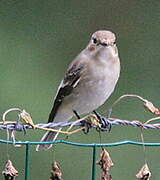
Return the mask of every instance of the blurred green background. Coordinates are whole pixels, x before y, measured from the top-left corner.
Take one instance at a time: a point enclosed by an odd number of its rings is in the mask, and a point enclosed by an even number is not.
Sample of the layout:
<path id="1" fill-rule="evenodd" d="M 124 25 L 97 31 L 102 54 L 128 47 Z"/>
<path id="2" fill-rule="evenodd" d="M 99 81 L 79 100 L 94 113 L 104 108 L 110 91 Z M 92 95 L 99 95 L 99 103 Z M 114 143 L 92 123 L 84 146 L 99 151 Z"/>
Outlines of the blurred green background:
<path id="1" fill-rule="evenodd" d="M 159 99 L 160 85 L 159 77 L 160 57 L 160 1 L 156 0 L 151 1 L 139 0 L 130 1 L 124 0 L 103 0 L 99 1 L 95 0 L 78 1 L 72 0 L 44 0 L 0 0 L 0 112 L 1 118 L 4 111 L 12 107 L 18 107 L 27 110 L 32 116 L 35 123 L 46 122 L 52 106 L 54 96 L 59 83 L 61 80 L 69 63 L 87 44 L 92 33 L 100 29 L 112 30 L 117 36 L 117 43 L 121 60 L 121 76 L 116 89 L 112 96 L 98 111 L 107 116 L 107 110 L 116 99 L 121 95 L 127 93 L 133 93 L 138 94 L 152 101 L 156 105 L 160 107 Z M 91 179 L 91 149 L 87 148 L 86 149 L 64 145 L 57 145 L 53 150 L 42 152 L 35 152 L 35 147 L 33 146 L 31 151 L 31 180 L 36 179 L 42 180 L 49 179 L 50 175 L 51 163 L 55 160 L 59 162 L 63 170 L 63 180 L 87 180 Z M 108 150 L 114 162 L 114 166 L 111 171 L 114 180 L 129 180 L 136 179 L 135 175 L 144 163 L 144 155 L 142 147 L 132 146 L 109 147 Z M 145 121 L 154 116 L 144 110 L 142 104 L 138 101 L 134 99 L 124 100 L 115 107 L 112 116 L 123 119 Z M 19 179 L 22 180 L 24 176 L 24 147 L 16 148 L 10 145 L 0 144 L 0 172 L 1 172 L 7 159 L 7 151 L 10 159 L 14 162 L 15 167 L 19 170 Z M 140 130 L 137 128 L 116 126 L 112 128 L 111 132 L 102 133 L 102 142 L 106 143 L 124 140 L 130 140 L 141 141 L 140 136 Z M 152 179 L 158 180 L 160 176 L 160 164 L 159 147 L 146 147 L 146 154 L 148 163 L 153 175 Z M 80 133 L 70 136 L 69 140 L 77 142 L 90 143 L 99 143 L 99 134 L 93 129 L 90 134 L 86 135 Z M 17 140 L 39 140 L 43 132 L 29 130 L 25 136 L 23 133 L 17 133 Z M 159 130 L 148 130 L 144 132 L 145 142 L 159 142 L 160 136 Z M 11 114 L 6 117 L 11 120 L 16 120 L 16 113 Z M 6 132 L 2 131 L 0 135 L 2 139 L 6 139 Z M 100 171 L 98 166 L 97 168 L 98 175 L 96 179 L 100 179 Z"/>

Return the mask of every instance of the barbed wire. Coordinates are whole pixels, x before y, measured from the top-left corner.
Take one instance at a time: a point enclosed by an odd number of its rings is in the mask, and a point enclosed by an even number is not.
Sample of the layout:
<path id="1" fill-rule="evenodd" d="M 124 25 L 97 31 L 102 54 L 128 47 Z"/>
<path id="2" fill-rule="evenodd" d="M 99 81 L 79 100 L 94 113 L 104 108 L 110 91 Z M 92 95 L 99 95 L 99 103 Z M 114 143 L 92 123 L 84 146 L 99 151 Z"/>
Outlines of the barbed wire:
<path id="1" fill-rule="evenodd" d="M 125 125 L 129 126 L 138 127 L 146 129 L 160 129 L 160 123 L 151 124 L 143 123 L 139 121 L 132 121 L 124 120 L 113 118 L 108 119 L 103 117 L 103 121 L 100 129 L 103 131 L 110 129 L 108 128 L 109 126 L 122 125 L 124 126 Z M 47 123 L 41 123 L 34 125 L 34 126 L 42 128 L 48 128 L 63 127 L 67 127 L 72 125 L 73 126 L 79 126 L 81 127 L 85 125 L 85 122 L 59 122 L 57 123 L 51 123 L 45 124 Z M 1 124 L 0 126 L 0 130 L 6 130 L 4 129 L 19 131 L 24 131 L 24 129 L 33 129 L 33 127 L 31 125 L 27 124 L 22 124 L 18 122 L 10 122 L 12 123 L 7 122 L 7 124 Z M 89 124 L 91 125 L 90 128 L 97 128 L 97 126 L 93 124 Z M 87 116 L 87 118 L 90 118 L 92 116 Z M 85 118 L 83 118 L 83 121 L 85 121 Z"/>
<path id="2" fill-rule="evenodd" d="M 152 124 L 149 123 L 160 119 L 160 116 L 150 119 L 144 123 L 140 121 L 136 120 L 132 121 L 124 120 L 116 118 L 112 118 L 110 117 L 112 113 L 113 108 L 118 102 L 124 98 L 129 97 L 137 98 L 141 101 L 143 102 L 143 106 L 154 115 L 160 115 L 160 109 L 156 108 L 151 102 L 145 99 L 138 95 L 129 94 L 125 94 L 120 97 L 112 104 L 108 118 L 105 117 L 100 115 L 95 112 L 92 114 L 86 116 L 73 122 L 67 122 L 45 123 L 34 124 L 32 118 L 30 114 L 24 110 L 22 110 L 19 108 L 13 108 L 9 109 L 3 113 L 2 120 L 0 123 L 0 130 L 5 130 L 5 129 L 13 131 L 24 131 L 27 129 L 41 129 L 41 130 L 57 132 L 69 135 L 78 132 L 82 130 L 87 133 L 88 132 L 90 128 L 95 128 L 99 131 L 110 131 L 111 127 L 117 125 L 124 125 L 142 128 L 145 129 L 160 129 L 160 123 L 156 123 Z M 13 111 L 17 111 L 18 113 L 17 120 L 15 121 L 6 121 L 6 117 L 8 113 L 13 112 Z M 58 127 L 69 127 L 66 131 L 56 130 L 55 128 Z M 79 128 L 75 130 L 71 131 L 70 131 L 74 126 L 79 126 Z"/>

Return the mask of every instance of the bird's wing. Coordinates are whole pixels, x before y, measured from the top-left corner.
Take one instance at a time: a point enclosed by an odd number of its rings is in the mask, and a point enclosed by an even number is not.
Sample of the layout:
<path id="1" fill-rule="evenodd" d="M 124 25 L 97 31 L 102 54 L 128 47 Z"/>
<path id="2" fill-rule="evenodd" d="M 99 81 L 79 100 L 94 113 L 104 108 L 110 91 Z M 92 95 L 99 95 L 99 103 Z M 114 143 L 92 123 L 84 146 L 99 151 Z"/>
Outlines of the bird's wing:
<path id="1" fill-rule="evenodd" d="M 80 80 L 81 74 L 84 68 L 84 66 L 83 64 L 79 64 L 79 62 L 77 65 L 76 60 L 75 62 L 71 64 L 68 70 L 65 75 L 65 76 L 60 85 L 56 96 L 55 98 L 53 107 L 49 116 L 48 123 L 54 121 L 54 118 L 61 104 L 62 104 L 65 97 L 71 94 L 72 91 L 77 85 Z"/>

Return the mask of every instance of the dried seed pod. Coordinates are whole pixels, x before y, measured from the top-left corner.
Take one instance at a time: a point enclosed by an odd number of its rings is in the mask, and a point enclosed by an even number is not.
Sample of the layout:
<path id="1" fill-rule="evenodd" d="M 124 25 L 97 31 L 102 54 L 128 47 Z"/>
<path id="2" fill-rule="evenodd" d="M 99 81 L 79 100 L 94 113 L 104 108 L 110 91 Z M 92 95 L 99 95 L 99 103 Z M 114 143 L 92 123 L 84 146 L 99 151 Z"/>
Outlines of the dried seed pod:
<path id="1" fill-rule="evenodd" d="M 143 180 L 149 180 L 151 176 L 151 173 L 147 164 L 145 164 L 136 175 L 137 178 Z"/>
<path id="2" fill-rule="evenodd" d="M 156 115 L 160 115 L 160 109 L 156 108 L 152 103 L 152 102 L 146 100 L 144 103 L 144 107 L 152 113 Z"/>
<path id="3" fill-rule="evenodd" d="M 108 171 L 106 172 L 102 172 L 102 174 L 101 179 L 104 180 L 112 180 L 112 176 L 110 175 Z"/>
<path id="4" fill-rule="evenodd" d="M 34 129 L 35 127 L 35 126 L 33 122 L 32 118 L 30 114 L 24 110 L 20 113 L 21 118 L 25 121 L 25 123 L 33 127 Z"/>
<path id="5" fill-rule="evenodd" d="M 100 153 L 100 158 L 99 162 L 96 163 L 98 164 L 102 167 L 100 168 L 107 170 L 108 172 L 110 168 L 114 166 L 112 165 L 114 165 L 110 156 L 106 149 L 103 148 L 101 154 Z"/>
<path id="6" fill-rule="evenodd" d="M 62 172 L 59 165 L 55 160 L 52 164 L 51 176 L 50 179 L 53 180 L 62 180 L 61 176 L 62 178 Z"/>
<path id="7" fill-rule="evenodd" d="M 11 161 L 9 160 L 8 160 L 5 166 L 5 168 L 3 172 L 2 171 L 3 176 L 4 174 L 5 180 L 14 180 L 17 175 L 18 177 L 18 172 L 14 167 Z"/>
<path id="8" fill-rule="evenodd" d="M 112 180 L 112 177 L 109 173 L 110 168 L 114 166 L 112 165 L 114 165 L 110 156 L 106 149 L 103 148 L 101 153 L 100 156 L 100 160 L 97 162 L 98 166 L 99 164 L 102 170 L 102 174 L 101 179 L 104 180 Z"/>

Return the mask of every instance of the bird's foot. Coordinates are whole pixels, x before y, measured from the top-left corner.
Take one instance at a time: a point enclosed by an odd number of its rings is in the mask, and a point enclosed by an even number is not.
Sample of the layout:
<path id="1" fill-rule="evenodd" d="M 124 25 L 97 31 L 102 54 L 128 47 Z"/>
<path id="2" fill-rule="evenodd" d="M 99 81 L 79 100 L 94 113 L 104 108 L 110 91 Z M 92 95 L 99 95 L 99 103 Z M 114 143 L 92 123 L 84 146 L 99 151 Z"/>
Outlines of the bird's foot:
<path id="1" fill-rule="evenodd" d="M 111 125 L 108 120 L 108 119 L 101 115 L 97 112 L 94 110 L 93 112 L 97 117 L 101 126 L 96 128 L 97 131 L 110 131 L 111 129 Z"/>
<path id="2" fill-rule="evenodd" d="M 82 130 L 84 134 L 88 134 L 89 132 L 90 126 L 91 128 L 90 124 L 87 124 L 89 123 L 84 120 L 80 122 L 81 124 L 81 126 L 85 126 L 85 129 Z M 74 115 L 78 118 L 76 119 L 81 119 L 80 115 L 79 114 L 76 110 L 73 110 Z"/>

